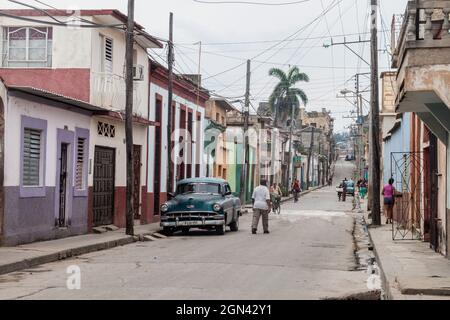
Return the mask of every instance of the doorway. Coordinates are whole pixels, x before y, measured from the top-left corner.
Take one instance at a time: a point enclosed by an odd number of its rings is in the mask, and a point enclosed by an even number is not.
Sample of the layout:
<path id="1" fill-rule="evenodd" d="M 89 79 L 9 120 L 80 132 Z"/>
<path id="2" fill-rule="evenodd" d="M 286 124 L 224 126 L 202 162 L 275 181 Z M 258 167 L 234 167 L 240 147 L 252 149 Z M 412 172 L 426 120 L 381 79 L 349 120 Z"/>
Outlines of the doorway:
<path id="1" fill-rule="evenodd" d="M 113 223 L 114 208 L 115 174 L 115 149 L 96 146 L 95 149 L 93 187 L 93 224 L 95 227 L 103 225 L 108 225 Z"/>
<path id="2" fill-rule="evenodd" d="M 160 206 L 160 193 L 161 185 L 160 187 L 161 173 L 161 155 L 162 149 L 161 151 L 162 137 L 162 128 L 161 124 L 162 118 L 162 102 L 161 98 L 156 100 L 155 122 L 160 124 L 155 127 L 155 138 L 154 161 L 154 178 L 153 184 L 154 200 L 154 204 L 153 211 L 154 215 L 158 215 Z"/>
<path id="3" fill-rule="evenodd" d="M 68 191 L 67 189 L 68 185 L 67 181 L 68 177 L 68 148 L 69 144 L 65 143 L 61 143 L 61 152 L 59 160 L 59 194 L 58 199 L 59 203 L 58 222 L 58 227 L 66 227 L 67 201 Z"/>
<path id="4" fill-rule="evenodd" d="M 140 207 L 141 205 L 140 200 L 140 196 L 141 166 L 142 165 L 141 160 L 141 146 L 139 145 L 134 145 L 133 148 L 133 166 L 134 170 L 133 179 L 133 205 L 134 219 L 139 220 L 140 218 Z"/>

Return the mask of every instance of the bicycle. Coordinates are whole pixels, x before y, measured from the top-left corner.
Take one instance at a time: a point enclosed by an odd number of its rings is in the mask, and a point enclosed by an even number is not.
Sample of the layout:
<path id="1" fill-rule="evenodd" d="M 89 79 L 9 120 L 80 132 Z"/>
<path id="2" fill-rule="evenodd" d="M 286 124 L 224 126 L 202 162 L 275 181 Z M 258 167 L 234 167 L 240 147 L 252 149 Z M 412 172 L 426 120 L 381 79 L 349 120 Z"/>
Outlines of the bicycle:
<path id="1" fill-rule="evenodd" d="M 281 205 L 280 198 L 277 196 L 272 196 L 272 210 L 274 213 L 279 215 L 281 212 Z"/>

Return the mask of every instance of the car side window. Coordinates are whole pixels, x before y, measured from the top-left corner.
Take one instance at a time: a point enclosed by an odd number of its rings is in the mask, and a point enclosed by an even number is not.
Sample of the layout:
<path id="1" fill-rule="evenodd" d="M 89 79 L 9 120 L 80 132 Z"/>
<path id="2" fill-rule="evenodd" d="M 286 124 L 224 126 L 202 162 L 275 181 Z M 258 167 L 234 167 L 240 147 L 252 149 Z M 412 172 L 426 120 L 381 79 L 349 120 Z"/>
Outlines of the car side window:
<path id="1" fill-rule="evenodd" d="M 231 189 L 229 185 L 227 183 L 225 186 L 225 192 L 226 194 L 230 194 L 231 193 Z"/>

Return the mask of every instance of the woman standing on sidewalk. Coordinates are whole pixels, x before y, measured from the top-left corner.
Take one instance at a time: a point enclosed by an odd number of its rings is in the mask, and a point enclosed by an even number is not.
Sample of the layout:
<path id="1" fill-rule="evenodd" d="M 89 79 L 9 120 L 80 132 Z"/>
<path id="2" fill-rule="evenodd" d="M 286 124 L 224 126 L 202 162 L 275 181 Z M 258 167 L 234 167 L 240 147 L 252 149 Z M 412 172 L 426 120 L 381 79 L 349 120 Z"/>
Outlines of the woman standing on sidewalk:
<path id="1" fill-rule="evenodd" d="M 392 223 L 393 219 L 394 195 L 395 197 L 396 191 L 393 185 L 394 181 L 393 177 L 392 179 L 389 179 L 389 183 L 385 185 L 383 189 L 382 194 L 384 197 L 385 214 L 387 219 L 386 224 Z"/>

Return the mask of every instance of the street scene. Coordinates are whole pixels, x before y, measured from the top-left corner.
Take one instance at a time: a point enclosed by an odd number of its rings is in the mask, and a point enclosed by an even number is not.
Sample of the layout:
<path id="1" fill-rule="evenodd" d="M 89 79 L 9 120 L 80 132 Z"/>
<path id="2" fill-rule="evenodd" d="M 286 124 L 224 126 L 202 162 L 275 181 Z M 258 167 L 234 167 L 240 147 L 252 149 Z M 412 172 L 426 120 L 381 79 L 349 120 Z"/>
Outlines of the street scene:
<path id="1" fill-rule="evenodd" d="M 2 0 L 0 8 L 0 300 L 165 300 L 188 301 L 211 300 L 291 301 L 306 300 L 450 300 L 450 57 L 450 1 L 418 0 L 223 1 L 207 0 L 138 1 L 130 0 L 74 0 Z M 206 309 L 186 309 L 184 305 L 178 314 L 207 313 Z M 254 312 L 272 312 L 270 303 Z"/>

